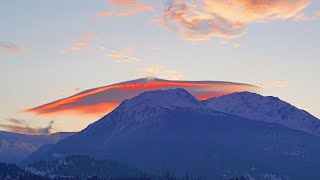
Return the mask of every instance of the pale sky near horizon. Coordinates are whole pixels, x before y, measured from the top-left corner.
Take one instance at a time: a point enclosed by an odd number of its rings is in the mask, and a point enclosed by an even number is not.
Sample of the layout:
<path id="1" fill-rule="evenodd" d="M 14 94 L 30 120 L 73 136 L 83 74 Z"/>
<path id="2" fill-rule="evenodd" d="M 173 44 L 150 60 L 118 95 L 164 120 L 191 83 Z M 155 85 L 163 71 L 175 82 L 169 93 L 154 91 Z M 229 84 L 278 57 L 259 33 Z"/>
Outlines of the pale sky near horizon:
<path id="1" fill-rule="evenodd" d="M 13 125 L 45 132 L 49 122 L 54 120 L 50 132 L 80 130 L 97 119 L 70 117 L 46 117 L 19 112 L 25 109 L 31 108 L 63 98 L 85 90 L 120 82 L 150 76 L 166 79 L 200 81 L 204 80 L 217 81 L 226 81 L 263 86 L 262 94 L 275 96 L 299 108 L 303 109 L 320 118 L 320 86 L 319 82 L 320 72 L 320 1 L 298 0 L 278 0 L 264 1 L 236 0 L 232 1 L 210 0 L 180 0 L 173 3 L 170 10 L 162 0 L 147 1 L 143 0 L 89 0 L 49 1 L 37 0 L 23 1 L 13 0 L 3 2 L 0 7 L 1 30 L 0 35 L 0 81 L 1 87 L 0 100 L 0 124 Z M 0 126 L 0 130 L 7 130 L 4 126 Z"/>

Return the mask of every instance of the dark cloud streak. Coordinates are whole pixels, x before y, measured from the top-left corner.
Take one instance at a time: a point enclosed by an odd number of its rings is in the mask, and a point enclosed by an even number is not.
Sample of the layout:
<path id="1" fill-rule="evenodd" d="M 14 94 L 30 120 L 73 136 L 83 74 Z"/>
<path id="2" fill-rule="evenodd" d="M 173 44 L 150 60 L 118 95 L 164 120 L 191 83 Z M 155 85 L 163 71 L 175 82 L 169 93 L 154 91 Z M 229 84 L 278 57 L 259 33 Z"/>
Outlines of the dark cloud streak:
<path id="1" fill-rule="evenodd" d="M 53 120 L 49 122 L 48 126 L 41 128 L 34 128 L 29 126 L 25 120 L 20 120 L 12 118 L 6 120 L 10 123 L 11 124 L 0 124 L 0 127 L 8 131 L 13 132 L 32 135 L 37 135 L 50 134 L 52 131 L 53 126 L 54 122 Z"/>

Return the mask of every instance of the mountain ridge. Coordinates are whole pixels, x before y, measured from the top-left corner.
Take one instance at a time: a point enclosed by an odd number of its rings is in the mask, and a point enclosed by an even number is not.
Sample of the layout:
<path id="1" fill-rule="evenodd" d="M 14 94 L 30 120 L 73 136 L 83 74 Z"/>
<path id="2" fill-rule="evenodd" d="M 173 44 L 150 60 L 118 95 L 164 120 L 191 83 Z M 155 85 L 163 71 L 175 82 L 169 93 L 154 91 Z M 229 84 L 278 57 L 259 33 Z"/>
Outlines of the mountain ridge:
<path id="1" fill-rule="evenodd" d="M 276 97 L 270 96 L 263 96 L 256 93 L 246 92 L 237 92 L 232 94 L 212 98 L 205 100 L 204 103 L 209 107 L 218 111 L 242 117 L 254 120 L 277 124 L 293 129 L 306 132 L 312 134 L 320 136 L 320 122 L 318 118 L 312 115 L 306 111 L 298 108 Z"/>
<path id="2" fill-rule="evenodd" d="M 304 132 L 291 129 L 272 123 L 252 120 L 221 112 L 202 106 L 203 101 L 193 101 L 185 90 L 175 89 L 168 91 L 148 92 L 126 101 L 122 102 L 120 106 L 110 113 L 80 132 L 55 144 L 34 152 L 23 162 L 28 163 L 34 161 L 66 156 L 74 154 L 88 155 L 98 159 L 111 159 L 133 167 L 150 171 L 166 168 L 174 169 L 177 175 L 184 175 L 187 170 L 191 170 L 194 175 L 199 176 L 216 177 L 226 173 L 231 169 L 242 171 L 248 171 L 252 166 L 260 171 L 303 178 L 296 170 L 297 167 L 307 173 L 310 178 L 318 178 L 315 168 L 320 165 L 320 156 L 318 152 L 320 148 L 319 137 Z M 174 102 L 180 102 L 180 98 L 184 99 L 181 107 L 176 107 Z M 176 96 L 175 98 L 162 98 L 158 95 L 164 94 L 169 97 Z M 162 102 L 156 104 L 152 104 L 160 98 Z M 198 105 L 202 107 L 195 110 L 193 107 Z"/>

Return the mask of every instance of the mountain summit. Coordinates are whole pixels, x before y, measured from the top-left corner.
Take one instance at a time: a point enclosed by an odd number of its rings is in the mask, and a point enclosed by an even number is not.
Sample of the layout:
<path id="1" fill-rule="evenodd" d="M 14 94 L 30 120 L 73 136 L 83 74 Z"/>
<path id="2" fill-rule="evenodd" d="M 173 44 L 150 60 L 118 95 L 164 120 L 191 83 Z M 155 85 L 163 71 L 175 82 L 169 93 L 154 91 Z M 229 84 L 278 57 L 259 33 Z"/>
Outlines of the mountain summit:
<path id="1" fill-rule="evenodd" d="M 273 174 L 285 177 L 294 177 L 298 179 L 319 179 L 320 175 L 316 173 L 320 164 L 320 138 L 305 132 L 288 128 L 278 122 L 274 123 L 265 122 L 259 119 L 254 120 L 239 116 L 217 111 L 212 106 L 214 99 L 206 101 L 199 101 L 183 89 L 174 89 L 159 91 L 145 92 L 131 99 L 124 101 L 113 111 L 77 134 L 60 141 L 56 145 L 42 147 L 23 162 L 28 163 L 40 160 L 52 159 L 76 154 L 91 156 L 98 159 L 109 159 L 150 172 L 157 172 L 168 168 L 174 170 L 175 174 L 183 177 L 187 171 L 196 177 L 206 177 L 216 179 L 229 173 L 244 172 L 250 174 L 257 174 L 262 173 Z M 231 94 L 235 102 L 242 102 L 238 98 L 247 95 L 249 99 L 258 95 L 245 93 Z M 273 103 L 263 100 L 270 97 L 258 97 L 262 99 L 256 103 L 264 103 L 263 107 L 268 109 Z M 261 117 L 270 116 L 262 113 L 269 111 L 261 111 Z M 226 100 L 226 107 L 230 103 Z M 303 176 L 298 172 L 304 172 Z M 275 98 L 271 98 L 278 102 Z"/>
<path id="2" fill-rule="evenodd" d="M 122 105 L 126 106 L 128 108 L 145 105 L 154 107 L 173 108 L 196 108 L 204 105 L 203 104 L 203 103 L 197 99 L 188 92 L 185 90 L 181 88 L 176 88 L 178 89 L 160 90 L 142 93 L 136 97 L 132 98 L 131 100 L 127 100 L 122 103 Z"/>
<path id="3" fill-rule="evenodd" d="M 320 135 L 320 120 L 303 110 L 299 109 L 295 107 L 290 104 L 283 101 L 278 98 L 270 96 L 265 97 L 255 93 L 247 92 L 240 92 L 209 99 L 203 102 L 209 107 L 218 111 L 224 112 L 230 114 L 254 120 L 277 124 L 293 129 L 310 133 L 316 135 Z"/>

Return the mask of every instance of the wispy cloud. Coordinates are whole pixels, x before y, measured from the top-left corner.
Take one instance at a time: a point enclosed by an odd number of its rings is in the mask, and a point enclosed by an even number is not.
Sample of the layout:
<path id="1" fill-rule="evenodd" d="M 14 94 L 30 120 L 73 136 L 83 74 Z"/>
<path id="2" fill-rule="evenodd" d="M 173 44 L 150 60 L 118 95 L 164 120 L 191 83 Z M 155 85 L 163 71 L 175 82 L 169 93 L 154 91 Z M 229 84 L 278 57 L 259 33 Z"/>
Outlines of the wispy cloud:
<path id="1" fill-rule="evenodd" d="M 100 37 L 96 35 L 92 34 L 86 34 L 77 40 L 74 40 L 73 43 L 72 47 L 64 49 L 59 53 L 64 54 L 71 52 L 81 51 L 86 50 L 85 52 L 94 52 L 92 51 L 99 52 L 105 54 L 106 54 L 107 57 L 112 59 L 114 63 L 134 63 L 139 62 L 142 60 L 140 59 L 132 56 L 133 51 L 134 53 L 134 48 L 129 47 L 125 48 L 122 50 L 115 50 L 110 48 L 103 45 L 97 45 L 100 44 Z"/>
<path id="2" fill-rule="evenodd" d="M 154 8 L 145 4 L 142 3 L 138 0 L 108 0 L 109 5 L 111 5 L 112 9 L 112 11 L 107 11 L 97 12 L 93 17 L 93 19 L 96 19 L 100 17 L 113 16 L 117 16 L 119 17 L 135 15 L 136 14 L 147 11 L 154 11 Z"/>
<path id="3" fill-rule="evenodd" d="M 223 38 L 220 42 L 221 45 L 226 45 L 230 42 L 228 40 L 224 39 Z"/>
<path id="4" fill-rule="evenodd" d="M 161 50 L 162 49 L 158 47 L 154 47 L 150 49 L 155 52 L 160 52 Z"/>
<path id="5" fill-rule="evenodd" d="M 160 65 L 156 64 L 155 65 L 147 66 L 149 67 L 138 68 L 138 73 L 137 73 L 139 77 L 143 76 L 144 77 L 157 77 L 163 79 L 175 80 L 179 80 L 182 79 L 183 75 L 181 71 L 179 70 L 168 70 L 164 67 Z"/>
<path id="6" fill-rule="evenodd" d="M 74 89 L 62 90 L 54 90 L 48 92 L 51 94 L 65 94 L 72 93 L 76 93 L 80 91 L 80 88 L 72 88 Z"/>
<path id="7" fill-rule="evenodd" d="M 110 11 L 101 11 L 103 12 L 98 12 L 95 14 L 94 14 L 92 18 L 95 20 L 99 18 L 104 17 L 112 16 L 114 14 Z"/>
<path id="8" fill-rule="evenodd" d="M 133 63 L 140 62 L 141 60 L 141 59 L 134 57 L 131 56 L 131 55 L 134 51 L 134 49 L 132 48 L 125 48 L 125 49 L 121 51 L 117 51 L 106 47 L 104 46 L 99 46 L 100 51 L 107 53 L 107 56 L 112 59 L 115 63 Z"/>
<path id="9" fill-rule="evenodd" d="M 8 42 L 0 41 L 0 52 L 5 52 L 13 54 L 19 54 L 23 52 L 24 52 L 24 48 L 21 46 L 14 43 Z"/>
<path id="10" fill-rule="evenodd" d="M 275 81 L 271 81 L 258 84 L 259 87 L 264 88 L 279 87 L 283 87 L 288 86 L 289 83 L 290 85 L 290 81 L 286 80 L 273 80 Z"/>
<path id="11" fill-rule="evenodd" d="M 234 42 L 233 47 L 237 49 L 238 48 L 240 48 L 241 44 L 239 43 L 235 43 Z"/>
<path id="12" fill-rule="evenodd" d="M 305 22 L 317 20 L 320 16 L 320 10 L 315 11 L 313 14 L 306 14 L 305 12 L 301 12 L 297 14 L 294 18 L 295 21 L 301 22 Z"/>
<path id="13" fill-rule="evenodd" d="M 26 126 L 27 124 L 28 123 L 24 120 L 22 120 L 14 118 L 10 118 L 6 120 L 8 122 L 14 124 Z"/>
<path id="14" fill-rule="evenodd" d="M 252 23 L 255 23 L 271 21 L 280 21 L 299 16 L 309 5 L 309 0 L 272 0 L 268 1 L 262 0 L 258 0 L 254 1 L 250 0 L 236 0 L 232 1 L 214 0 L 200 0 L 196 1 L 190 0 L 167 0 L 166 7 L 162 14 L 162 17 L 156 20 L 155 22 L 164 28 L 182 35 L 186 40 L 207 40 L 214 37 L 225 38 L 238 38 L 245 34 L 246 26 Z"/>
<path id="15" fill-rule="evenodd" d="M 64 53 L 72 51 L 79 51 L 83 49 L 83 48 L 88 46 L 91 44 L 87 41 L 81 40 L 76 40 L 78 41 L 74 41 L 73 46 L 69 48 L 64 49 L 60 52 Z"/>
<path id="16" fill-rule="evenodd" d="M 87 33 L 89 34 L 85 34 L 80 37 L 76 38 L 78 39 L 73 39 L 71 47 L 65 48 L 60 51 L 61 54 L 65 54 L 71 52 L 75 52 L 84 50 L 88 50 L 92 49 L 93 45 L 94 44 L 99 41 L 100 41 L 100 37 L 98 37 L 98 35 Z"/>
<path id="17" fill-rule="evenodd" d="M 28 125 L 25 120 L 20 120 L 12 118 L 6 120 L 10 123 L 11 124 L 0 124 L 0 127 L 7 130 L 7 131 L 20 133 L 25 134 L 35 135 L 46 134 L 50 134 L 52 130 L 52 127 L 54 123 L 54 121 L 50 121 L 48 125 L 48 126 L 41 128 L 35 128 L 28 126 Z"/>

